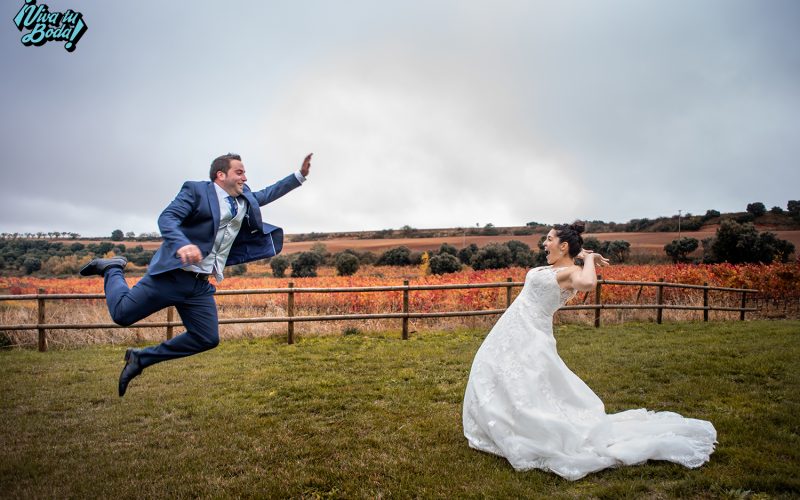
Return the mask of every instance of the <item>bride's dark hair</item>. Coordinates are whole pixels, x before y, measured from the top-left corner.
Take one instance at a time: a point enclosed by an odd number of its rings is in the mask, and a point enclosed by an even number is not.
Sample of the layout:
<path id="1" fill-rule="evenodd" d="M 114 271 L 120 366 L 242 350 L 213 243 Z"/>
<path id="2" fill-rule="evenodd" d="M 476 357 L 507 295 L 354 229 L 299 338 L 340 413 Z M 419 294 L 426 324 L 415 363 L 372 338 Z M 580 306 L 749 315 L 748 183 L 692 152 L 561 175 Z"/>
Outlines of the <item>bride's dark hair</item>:
<path id="1" fill-rule="evenodd" d="M 583 239 L 581 235 L 585 229 L 585 224 L 580 221 L 576 221 L 571 224 L 558 224 L 554 226 L 559 242 L 568 242 L 568 254 L 573 258 L 577 256 L 582 248 L 583 244 Z"/>

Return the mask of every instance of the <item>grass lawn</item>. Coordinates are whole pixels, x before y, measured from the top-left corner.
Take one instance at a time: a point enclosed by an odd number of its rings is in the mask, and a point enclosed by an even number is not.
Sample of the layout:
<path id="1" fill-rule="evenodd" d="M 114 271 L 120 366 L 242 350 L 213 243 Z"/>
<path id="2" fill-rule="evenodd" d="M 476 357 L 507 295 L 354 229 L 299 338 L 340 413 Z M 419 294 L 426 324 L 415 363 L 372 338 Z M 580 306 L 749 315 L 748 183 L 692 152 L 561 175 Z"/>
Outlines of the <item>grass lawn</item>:
<path id="1" fill-rule="evenodd" d="M 469 449 L 461 431 L 461 402 L 472 358 L 486 331 L 420 332 L 404 343 L 397 332 L 302 338 L 291 347 L 280 338 L 223 342 L 215 351 L 151 367 L 132 383 L 125 398 L 117 398 L 116 385 L 124 349 L 114 345 L 50 351 L 14 350 L 0 352 L 0 494 L 4 497 L 83 497 L 230 496 L 335 498 L 482 497 L 638 498 L 643 497 L 757 498 L 800 497 L 800 321 L 630 324 L 600 328 L 564 324 L 556 329 L 560 353 L 568 365 L 606 402 L 607 412 L 644 407 L 709 420 L 717 427 L 719 443 L 710 463 L 694 471 L 664 462 L 607 470 L 572 483 L 543 471 L 515 472 L 504 459 Z"/>

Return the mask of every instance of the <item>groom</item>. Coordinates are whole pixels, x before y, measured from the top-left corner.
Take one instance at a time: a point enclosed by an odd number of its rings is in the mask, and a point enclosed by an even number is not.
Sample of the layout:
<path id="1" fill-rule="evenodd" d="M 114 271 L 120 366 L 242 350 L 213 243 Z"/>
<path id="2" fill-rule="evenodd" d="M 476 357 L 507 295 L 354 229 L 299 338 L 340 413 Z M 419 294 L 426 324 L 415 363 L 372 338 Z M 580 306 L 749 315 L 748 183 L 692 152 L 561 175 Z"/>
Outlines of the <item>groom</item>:
<path id="1" fill-rule="evenodd" d="M 147 367 L 159 362 L 191 355 L 214 348 L 219 344 L 217 309 L 213 295 L 216 289 L 209 281 L 210 276 L 222 282 L 224 267 L 274 256 L 282 250 L 283 229 L 262 222 L 260 208 L 301 185 L 309 174 L 312 153 L 305 158 L 299 171 L 259 191 L 251 191 L 246 184 L 245 168 L 239 155 L 228 154 L 216 158 L 211 164 L 210 181 L 186 181 L 176 197 L 159 216 L 158 223 L 164 241 L 152 259 L 145 276 L 130 289 L 124 279 L 123 270 L 128 261 L 124 258 L 94 259 L 80 270 L 82 276 L 103 275 L 107 305 L 112 318 L 119 325 L 128 326 L 167 306 L 175 306 L 186 329 L 183 333 L 158 345 L 139 349 L 128 348 L 125 354 L 125 364 L 119 379 L 119 396 L 123 397 L 129 383 Z"/>

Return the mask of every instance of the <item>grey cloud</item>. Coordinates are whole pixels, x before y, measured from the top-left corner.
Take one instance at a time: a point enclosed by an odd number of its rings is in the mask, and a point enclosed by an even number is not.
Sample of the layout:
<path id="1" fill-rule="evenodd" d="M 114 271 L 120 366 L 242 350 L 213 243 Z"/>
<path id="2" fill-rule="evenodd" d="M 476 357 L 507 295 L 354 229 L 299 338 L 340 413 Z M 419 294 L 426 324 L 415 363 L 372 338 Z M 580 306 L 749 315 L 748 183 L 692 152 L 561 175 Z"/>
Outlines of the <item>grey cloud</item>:
<path id="1" fill-rule="evenodd" d="M 72 55 L 59 46 L 23 47 L 10 21 L 0 32 L 3 170 L 12 180 L 0 184 L 0 230 L 61 230 L 105 234 L 118 227 L 139 232 L 155 230 L 155 218 L 186 179 L 202 179 L 213 156 L 232 150 L 244 155 L 252 188 L 258 188 L 290 173 L 309 150 L 316 153 L 310 184 L 263 210 L 266 216 L 291 232 L 471 225 L 475 223 L 522 224 L 530 220 L 552 222 L 581 218 L 624 221 L 634 217 L 666 215 L 677 211 L 740 210 L 750 201 L 781 205 L 797 197 L 800 174 L 794 164 L 800 149 L 794 137 L 800 121 L 800 54 L 797 50 L 800 5 L 790 0 L 641 2 L 629 0 L 548 2 L 253 2 L 81 2 L 90 29 Z M 13 1 L 2 8 L 7 20 L 19 9 Z"/>

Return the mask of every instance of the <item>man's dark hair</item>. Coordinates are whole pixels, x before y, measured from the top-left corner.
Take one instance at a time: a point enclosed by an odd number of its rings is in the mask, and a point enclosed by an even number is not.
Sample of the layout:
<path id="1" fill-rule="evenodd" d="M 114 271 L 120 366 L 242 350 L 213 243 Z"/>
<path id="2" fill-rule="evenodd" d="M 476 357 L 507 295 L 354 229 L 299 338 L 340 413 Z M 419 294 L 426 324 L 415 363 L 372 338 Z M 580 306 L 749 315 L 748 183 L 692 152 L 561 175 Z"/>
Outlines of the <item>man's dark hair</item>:
<path id="1" fill-rule="evenodd" d="M 220 171 L 226 174 L 230 167 L 230 160 L 236 160 L 241 161 L 241 155 L 230 153 L 220 156 L 213 160 L 210 170 L 210 178 L 212 182 L 215 181 L 218 172 Z"/>

